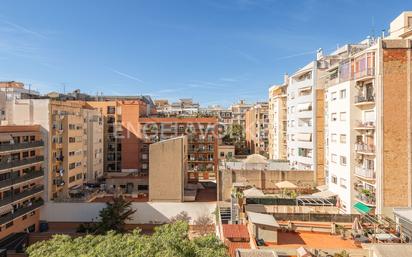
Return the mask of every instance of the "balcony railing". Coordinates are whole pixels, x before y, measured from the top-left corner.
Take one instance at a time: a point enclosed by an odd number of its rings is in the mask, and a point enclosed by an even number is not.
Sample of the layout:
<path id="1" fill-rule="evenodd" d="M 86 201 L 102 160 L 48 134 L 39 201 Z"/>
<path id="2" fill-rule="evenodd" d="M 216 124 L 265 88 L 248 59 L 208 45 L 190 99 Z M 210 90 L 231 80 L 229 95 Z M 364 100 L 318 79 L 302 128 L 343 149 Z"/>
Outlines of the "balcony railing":
<path id="1" fill-rule="evenodd" d="M 357 199 L 362 202 L 368 205 L 372 206 L 376 204 L 376 199 L 375 195 L 371 194 L 371 195 L 360 192 L 356 197 L 356 199 Z"/>
<path id="2" fill-rule="evenodd" d="M 44 174 L 43 170 L 38 170 L 40 171 L 34 171 L 22 176 L 1 181 L 0 182 L 0 188 L 6 187 L 19 183 L 31 180 L 32 179 L 38 178 L 43 176 Z"/>
<path id="3" fill-rule="evenodd" d="M 40 140 L 41 141 L 26 142 L 10 144 L 1 144 L 0 147 L 0 152 L 17 150 L 31 148 L 44 146 L 44 142 Z"/>
<path id="4" fill-rule="evenodd" d="M 364 95 L 357 95 L 359 96 L 355 96 L 355 101 L 354 99 L 355 104 L 372 103 L 376 102 L 375 101 L 375 97 L 372 95 L 362 96 Z"/>
<path id="5" fill-rule="evenodd" d="M 376 69 L 372 68 L 369 68 L 356 72 L 353 73 L 353 79 L 356 80 L 361 79 L 367 77 L 374 76 L 374 70 Z"/>
<path id="6" fill-rule="evenodd" d="M 16 210 L 12 213 L 9 213 L 1 217 L 0 218 L 0 224 L 4 224 L 9 222 L 13 220 L 34 210 L 42 206 L 44 203 L 42 199 L 40 199 L 35 201 L 30 205 L 23 207 Z"/>
<path id="7" fill-rule="evenodd" d="M 361 143 L 357 143 L 356 145 L 355 143 L 355 151 L 362 154 L 373 154 L 375 153 L 375 149 L 374 145 L 370 145 Z"/>
<path id="8" fill-rule="evenodd" d="M 355 167 L 355 175 L 368 179 L 375 179 L 376 177 L 376 175 L 374 169 L 367 168 L 361 167 L 357 166 L 359 167 Z"/>
<path id="9" fill-rule="evenodd" d="M 20 166 L 28 165 L 44 161 L 44 157 L 42 156 L 35 156 L 37 157 L 28 158 L 20 160 L 12 160 L 8 162 L 1 162 L 0 165 L 0 170 L 2 170 L 19 167 Z"/>
<path id="10" fill-rule="evenodd" d="M 37 186 L 32 188 L 10 196 L 4 198 L 0 200 L 0 207 L 22 199 L 28 196 L 30 196 L 43 191 L 44 190 L 44 186 L 43 185 L 39 185 Z"/>
<path id="11" fill-rule="evenodd" d="M 371 121 L 364 122 L 362 121 L 357 121 L 355 129 L 361 129 L 370 130 L 375 129 L 375 122 Z"/>

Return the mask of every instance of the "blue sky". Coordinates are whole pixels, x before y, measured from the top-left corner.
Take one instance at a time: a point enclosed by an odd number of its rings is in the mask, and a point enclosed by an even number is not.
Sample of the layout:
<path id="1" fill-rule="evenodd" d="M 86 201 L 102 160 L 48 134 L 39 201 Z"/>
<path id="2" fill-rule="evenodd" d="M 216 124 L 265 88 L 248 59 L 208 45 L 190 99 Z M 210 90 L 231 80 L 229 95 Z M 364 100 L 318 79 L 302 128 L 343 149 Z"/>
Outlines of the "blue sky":
<path id="1" fill-rule="evenodd" d="M 1 0 L 0 5 L 0 80 L 20 80 L 43 92 L 56 91 L 71 91 L 77 88 L 94 95 L 98 91 L 108 95 L 149 94 L 153 97 L 174 100 L 179 98 L 192 97 L 203 105 L 218 104 L 226 106 L 240 99 L 251 101 L 267 99 L 267 90 L 270 85 L 281 82 L 284 73 L 291 73 L 314 58 L 316 49 L 321 48 L 328 52 L 343 44 L 360 41 L 375 31 L 376 36 L 389 27 L 389 22 L 404 10 L 412 10 L 412 1 L 340 0 L 185 0 L 131 0 L 127 1 L 79 0 L 35 0 Z"/>

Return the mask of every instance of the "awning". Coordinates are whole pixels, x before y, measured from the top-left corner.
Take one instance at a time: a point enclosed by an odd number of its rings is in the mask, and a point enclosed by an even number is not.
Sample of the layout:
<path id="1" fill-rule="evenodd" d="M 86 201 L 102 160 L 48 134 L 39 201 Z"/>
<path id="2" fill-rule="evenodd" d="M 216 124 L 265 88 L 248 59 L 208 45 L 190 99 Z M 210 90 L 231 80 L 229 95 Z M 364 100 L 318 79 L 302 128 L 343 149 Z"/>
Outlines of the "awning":
<path id="1" fill-rule="evenodd" d="M 275 184 L 279 189 L 296 189 L 297 187 L 296 185 L 288 181 L 281 181 L 283 182 L 279 182 Z"/>
<path id="2" fill-rule="evenodd" d="M 360 202 L 357 202 L 353 207 L 362 214 L 363 214 L 370 213 L 368 212 L 372 209 L 371 208 Z"/>

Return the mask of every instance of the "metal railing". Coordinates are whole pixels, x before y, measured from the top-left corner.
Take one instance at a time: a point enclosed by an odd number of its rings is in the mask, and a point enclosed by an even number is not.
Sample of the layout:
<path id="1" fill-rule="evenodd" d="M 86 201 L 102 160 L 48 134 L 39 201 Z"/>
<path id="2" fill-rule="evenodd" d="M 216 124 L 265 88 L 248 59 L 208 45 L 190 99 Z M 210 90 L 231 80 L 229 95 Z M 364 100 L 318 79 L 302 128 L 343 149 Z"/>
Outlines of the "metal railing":
<path id="1" fill-rule="evenodd" d="M 0 224 L 4 224 L 9 222 L 16 218 L 17 218 L 36 209 L 40 207 L 44 204 L 44 200 L 40 199 L 35 201 L 29 206 L 24 207 L 16 210 L 12 213 L 10 213 L 2 217 L 0 217 Z"/>
<path id="2" fill-rule="evenodd" d="M 373 154 L 375 153 L 375 149 L 374 145 L 370 145 L 361 143 L 357 143 L 356 145 L 355 143 L 355 151 L 359 153 Z"/>
<path id="3" fill-rule="evenodd" d="M 375 179 L 376 177 L 375 171 L 373 169 L 361 167 L 357 166 L 356 168 L 355 166 L 355 175 L 366 178 L 371 179 Z"/>
<path id="4" fill-rule="evenodd" d="M 375 122 L 371 121 L 358 121 L 360 120 L 356 121 L 356 126 L 357 128 L 370 129 L 374 129 L 375 127 Z"/>
<path id="5" fill-rule="evenodd" d="M 21 192 L 16 194 L 11 194 L 13 195 L 4 198 L 0 200 L 0 207 L 22 199 L 28 196 L 30 196 L 43 191 L 44 190 L 44 186 L 43 185 L 39 185 L 35 187 Z"/>
<path id="6" fill-rule="evenodd" d="M 42 156 L 35 156 L 37 157 L 28 158 L 20 160 L 12 160 L 8 162 L 1 162 L 0 165 L 0 170 L 3 170 L 17 167 L 25 165 L 33 164 L 39 162 L 44 161 L 44 157 Z"/>
<path id="7" fill-rule="evenodd" d="M 359 96 L 355 96 L 354 103 L 355 101 L 355 105 L 356 104 L 371 102 L 375 102 L 375 96 L 371 95 L 365 95 L 367 96 L 361 95 L 357 95 Z"/>
<path id="8" fill-rule="evenodd" d="M 1 144 L 0 147 L 0 152 L 7 151 L 11 151 L 15 150 L 31 148 L 35 147 L 39 147 L 44 146 L 44 142 L 40 140 L 41 141 L 25 142 L 10 144 Z"/>
<path id="9" fill-rule="evenodd" d="M 13 185 L 19 183 L 23 182 L 36 178 L 43 176 L 44 174 L 43 170 L 38 170 L 40 171 L 34 171 L 22 176 L 8 179 L 6 180 L 0 181 L 0 188 L 1 188 Z"/>

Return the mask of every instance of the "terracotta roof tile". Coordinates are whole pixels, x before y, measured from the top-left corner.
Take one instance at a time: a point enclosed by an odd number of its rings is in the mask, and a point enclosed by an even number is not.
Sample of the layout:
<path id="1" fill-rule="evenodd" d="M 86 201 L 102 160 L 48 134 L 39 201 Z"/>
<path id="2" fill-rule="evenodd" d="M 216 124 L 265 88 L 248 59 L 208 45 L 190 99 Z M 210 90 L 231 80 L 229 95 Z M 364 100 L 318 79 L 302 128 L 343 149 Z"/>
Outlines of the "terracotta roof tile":
<path id="1" fill-rule="evenodd" d="M 229 249 L 229 253 L 231 257 L 235 257 L 236 251 L 236 249 L 249 249 L 251 248 L 249 243 L 247 242 L 228 242 L 226 243 Z"/>
<path id="2" fill-rule="evenodd" d="M 233 239 L 231 238 L 240 239 L 244 239 L 245 241 L 249 241 L 249 234 L 246 225 L 234 224 L 223 224 L 223 236 L 228 239 Z"/>

